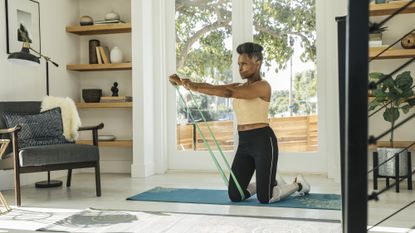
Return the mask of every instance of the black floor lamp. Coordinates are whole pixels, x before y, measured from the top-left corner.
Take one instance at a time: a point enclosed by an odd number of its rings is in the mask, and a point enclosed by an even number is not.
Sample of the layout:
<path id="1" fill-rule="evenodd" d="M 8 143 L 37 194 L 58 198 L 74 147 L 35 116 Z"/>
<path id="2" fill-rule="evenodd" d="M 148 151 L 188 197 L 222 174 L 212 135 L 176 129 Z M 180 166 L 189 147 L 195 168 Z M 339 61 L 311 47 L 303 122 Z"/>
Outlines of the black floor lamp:
<path id="1" fill-rule="evenodd" d="M 40 53 L 30 47 L 30 43 L 27 41 L 30 41 L 28 34 L 25 34 L 26 30 L 18 30 L 19 38 L 27 38 L 23 43 L 21 51 L 12 53 L 8 56 L 8 60 L 13 63 L 27 65 L 36 64 L 40 64 L 40 58 L 45 59 L 46 67 L 46 93 L 49 97 L 49 62 L 51 62 L 54 66 L 58 67 L 59 65 L 51 59 L 51 58 Z M 36 183 L 35 186 L 39 188 L 57 187 L 62 185 L 62 181 L 58 180 L 50 180 L 50 171 L 48 171 L 48 177 L 47 181 L 41 181 Z M 41 57 L 38 57 L 29 52 L 32 51 Z M 24 29 L 23 25 L 19 26 Z"/>

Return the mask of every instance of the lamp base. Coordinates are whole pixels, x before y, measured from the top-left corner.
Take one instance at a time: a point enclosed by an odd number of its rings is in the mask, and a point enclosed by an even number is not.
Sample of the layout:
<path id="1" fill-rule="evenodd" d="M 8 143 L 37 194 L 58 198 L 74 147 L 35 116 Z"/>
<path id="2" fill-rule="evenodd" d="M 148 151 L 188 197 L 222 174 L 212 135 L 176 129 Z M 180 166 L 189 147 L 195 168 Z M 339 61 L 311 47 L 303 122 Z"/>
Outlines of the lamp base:
<path id="1" fill-rule="evenodd" d="M 62 186 L 62 181 L 58 180 L 46 180 L 48 181 L 44 181 L 36 182 L 35 185 L 36 188 L 46 188 L 57 187 Z"/>

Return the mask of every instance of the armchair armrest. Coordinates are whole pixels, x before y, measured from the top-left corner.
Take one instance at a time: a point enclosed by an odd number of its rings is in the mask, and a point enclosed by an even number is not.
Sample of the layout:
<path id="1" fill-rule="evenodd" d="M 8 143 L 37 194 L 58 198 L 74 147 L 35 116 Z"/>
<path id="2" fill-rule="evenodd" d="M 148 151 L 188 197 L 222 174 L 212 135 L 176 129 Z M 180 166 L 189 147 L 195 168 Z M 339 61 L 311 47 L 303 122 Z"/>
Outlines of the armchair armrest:
<path id="1" fill-rule="evenodd" d="M 10 135 L 11 140 L 7 139 L 0 139 L 0 159 L 4 159 L 4 152 L 5 152 L 10 141 L 12 141 L 13 145 L 16 146 L 17 146 L 17 139 L 16 141 L 18 131 L 21 130 L 21 126 L 20 125 L 16 125 L 15 127 L 4 129 L 0 129 L 0 135 L 3 134 L 10 134 L 11 136 Z M 14 154 L 16 153 L 14 152 L 13 152 Z M 16 156 L 15 157 L 16 159 Z"/>
<path id="2" fill-rule="evenodd" d="M 104 125 L 103 123 L 98 124 L 100 125 L 92 126 L 87 126 L 81 127 L 77 130 L 79 131 L 94 130 L 96 130 L 103 129 Z"/>
<path id="3" fill-rule="evenodd" d="M 16 127 L 4 129 L 0 129 L 0 134 L 8 134 L 16 132 L 20 130 L 21 130 L 21 126 L 19 125 L 14 126 Z"/>
<path id="4" fill-rule="evenodd" d="M 103 122 L 98 125 L 94 126 L 89 126 L 81 127 L 77 130 L 80 131 L 92 130 L 93 145 L 96 146 L 98 146 L 98 130 L 102 129 L 104 126 Z"/>

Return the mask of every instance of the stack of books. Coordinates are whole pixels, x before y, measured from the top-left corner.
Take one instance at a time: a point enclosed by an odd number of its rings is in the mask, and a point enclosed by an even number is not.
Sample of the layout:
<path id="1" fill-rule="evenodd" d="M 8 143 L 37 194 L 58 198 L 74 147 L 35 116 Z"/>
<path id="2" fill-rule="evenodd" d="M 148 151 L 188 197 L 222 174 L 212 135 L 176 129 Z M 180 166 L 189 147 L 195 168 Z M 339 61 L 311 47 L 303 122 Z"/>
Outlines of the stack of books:
<path id="1" fill-rule="evenodd" d="M 115 102 L 132 102 L 132 97 L 130 96 L 102 96 L 100 102 L 108 103 Z"/>
<path id="2" fill-rule="evenodd" d="M 110 55 L 109 48 L 107 47 L 97 46 L 96 49 L 96 53 L 98 64 L 109 64 L 111 63 L 110 59 Z"/>

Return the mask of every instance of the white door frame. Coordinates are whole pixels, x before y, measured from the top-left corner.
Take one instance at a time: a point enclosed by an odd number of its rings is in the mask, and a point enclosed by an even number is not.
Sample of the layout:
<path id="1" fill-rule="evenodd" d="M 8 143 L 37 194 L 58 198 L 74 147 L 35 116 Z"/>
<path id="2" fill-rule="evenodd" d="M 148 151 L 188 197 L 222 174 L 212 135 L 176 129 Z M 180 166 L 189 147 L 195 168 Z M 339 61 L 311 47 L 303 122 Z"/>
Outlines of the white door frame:
<path id="1" fill-rule="evenodd" d="M 317 35 L 318 39 L 317 48 L 318 53 L 317 60 L 317 68 L 319 76 L 318 86 L 319 144 L 319 151 L 314 153 L 290 153 L 284 152 L 280 153 L 278 167 L 279 171 L 288 172 L 321 173 L 326 174 L 328 170 L 328 153 L 327 148 L 330 143 L 327 139 L 331 138 L 331 142 L 335 141 L 338 136 L 338 129 L 328 131 L 326 121 L 330 121 L 333 114 L 328 112 L 328 104 L 326 100 L 327 94 L 327 89 L 338 88 L 326 85 L 326 71 L 325 66 L 327 54 L 325 48 L 325 35 L 320 35 L 326 33 L 324 22 L 326 21 L 326 15 L 322 15 L 325 2 L 322 0 L 317 0 L 317 11 Z M 167 111 L 168 115 L 167 122 L 167 154 L 167 169 L 172 170 L 215 171 L 215 167 L 208 153 L 209 152 L 191 151 L 176 151 L 176 117 L 175 88 L 167 88 Z M 252 10 L 250 6 L 252 5 L 252 0 L 233 0 L 232 14 L 233 20 L 233 26 L 232 30 L 233 36 L 233 46 L 235 51 L 237 45 L 243 42 L 252 40 L 252 26 L 245 25 L 252 25 Z M 175 34 L 171 27 L 175 27 L 174 17 L 175 1 L 166 1 L 166 12 L 167 46 L 166 57 L 167 55 L 166 70 L 170 73 L 175 73 L 175 67 Z M 240 81 L 236 61 L 237 56 L 234 51 L 233 62 L 233 74 L 235 81 Z M 225 153 L 229 161 L 233 158 L 234 152 Z M 337 153 L 336 147 L 330 151 Z M 337 37 L 333 34 L 332 39 Z M 338 98 L 333 98 L 333 102 Z"/>

